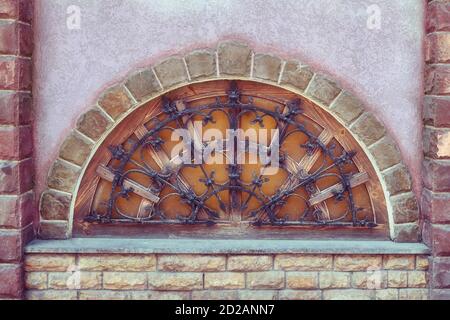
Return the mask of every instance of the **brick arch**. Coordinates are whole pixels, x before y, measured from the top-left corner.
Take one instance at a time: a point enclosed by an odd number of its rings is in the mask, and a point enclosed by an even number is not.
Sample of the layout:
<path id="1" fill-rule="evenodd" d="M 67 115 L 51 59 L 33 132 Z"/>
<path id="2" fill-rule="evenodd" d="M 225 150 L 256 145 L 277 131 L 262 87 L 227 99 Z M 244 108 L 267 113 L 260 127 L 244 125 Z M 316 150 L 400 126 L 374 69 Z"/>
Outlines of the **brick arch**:
<path id="1" fill-rule="evenodd" d="M 382 122 L 364 107 L 363 103 L 324 74 L 314 72 L 310 67 L 295 60 L 286 61 L 272 54 L 255 52 L 247 44 L 231 41 L 219 43 L 216 49 L 199 49 L 182 56 L 172 56 L 154 65 L 138 70 L 130 75 L 120 83 L 108 89 L 100 95 L 96 105 L 79 117 L 76 127 L 61 145 L 58 158 L 51 167 L 47 180 L 47 189 L 42 193 L 40 201 L 40 221 L 39 236 L 44 239 L 62 239 L 71 237 L 71 204 L 88 161 L 109 132 L 125 117 L 145 103 L 171 90 L 193 83 L 221 79 L 239 79 L 271 84 L 294 92 L 310 100 L 334 116 L 343 126 L 349 130 L 365 151 L 372 163 L 382 184 L 387 204 L 391 239 L 400 242 L 415 242 L 419 240 L 419 211 L 417 201 L 412 190 L 412 181 L 408 169 L 404 164 L 398 147 L 385 128 Z"/>

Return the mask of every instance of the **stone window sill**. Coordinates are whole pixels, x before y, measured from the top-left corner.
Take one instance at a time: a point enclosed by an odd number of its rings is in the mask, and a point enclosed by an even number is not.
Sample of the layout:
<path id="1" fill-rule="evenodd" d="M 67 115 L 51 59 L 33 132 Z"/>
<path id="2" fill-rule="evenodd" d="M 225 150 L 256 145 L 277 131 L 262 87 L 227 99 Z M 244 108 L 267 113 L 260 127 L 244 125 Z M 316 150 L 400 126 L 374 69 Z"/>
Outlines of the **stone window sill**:
<path id="1" fill-rule="evenodd" d="M 365 241 L 343 240 L 219 240 L 197 239 L 193 240 L 179 239 L 120 239 L 98 238 L 75 238 L 67 240 L 36 240 L 27 245 L 25 253 L 103 253 L 156 254 L 160 253 L 185 254 L 280 254 L 284 253 L 301 254 L 426 254 L 430 253 L 429 248 L 421 243 L 397 243 L 389 241 Z"/>

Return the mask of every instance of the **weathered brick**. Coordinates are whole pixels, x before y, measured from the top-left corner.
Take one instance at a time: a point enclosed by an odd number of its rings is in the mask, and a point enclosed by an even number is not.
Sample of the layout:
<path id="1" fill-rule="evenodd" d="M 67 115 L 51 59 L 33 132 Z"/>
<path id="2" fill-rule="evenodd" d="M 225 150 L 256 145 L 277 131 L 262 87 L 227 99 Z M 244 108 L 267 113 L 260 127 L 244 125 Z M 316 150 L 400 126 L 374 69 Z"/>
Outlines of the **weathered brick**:
<path id="1" fill-rule="evenodd" d="M 75 290 L 30 290 L 26 292 L 26 299 L 29 300 L 77 300 L 77 291 Z"/>
<path id="2" fill-rule="evenodd" d="M 92 143 L 83 138 L 79 134 L 72 132 L 65 140 L 62 145 L 60 149 L 59 157 L 65 160 L 80 166 L 84 164 L 88 157 L 91 151 Z"/>
<path id="3" fill-rule="evenodd" d="M 416 259 L 416 269 L 419 270 L 425 270 L 425 271 L 429 269 L 429 257 L 427 256 L 417 256 Z"/>
<path id="4" fill-rule="evenodd" d="M 98 103 L 101 108 L 106 112 L 114 119 L 116 119 L 132 107 L 132 101 L 128 95 L 125 89 L 122 85 L 119 85 L 109 89 L 99 100 Z"/>
<path id="5" fill-rule="evenodd" d="M 279 297 L 277 291 L 273 290 L 240 290 L 239 293 L 239 300 L 275 300 Z"/>
<path id="6" fill-rule="evenodd" d="M 423 117 L 425 124 L 437 127 L 450 127 L 450 97 L 444 96 L 425 96 L 424 100 Z"/>
<path id="7" fill-rule="evenodd" d="M 428 5 L 426 24 L 426 28 L 427 32 L 442 31 L 450 31 L 450 3 L 447 1 L 431 1 Z"/>
<path id="8" fill-rule="evenodd" d="M 443 192 L 450 191 L 450 160 L 438 160 L 424 159 L 422 168 L 423 172 L 422 175 L 425 187 L 432 191 Z"/>
<path id="9" fill-rule="evenodd" d="M 200 255 L 159 255 L 158 258 L 158 269 L 164 271 L 221 271 L 225 270 L 226 264 L 226 256 Z"/>
<path id="10" fill-rule="evenodd" d="M 438 258 L 434 258 L 432 264 L 432 278 L 431 280 L 432 288 L 445 289 L 450 289 L 450 258 L 446 257 L 440 257 Z"/>
<path id="11" fill-rule="evenodd" d="M 23 284 L 23 279 L 22 272 L 20 264 L 0 264 L 0 297 L 22 298 Z"/>
<path id="12" fill-rule="evenodd" d="M 273 260 L 272 256 L 256 255 L 239 255 L 237 256 L 229 256 L 227 263 L 227 269 L 231 271 L 264 271 L 272 269 L 273 264 Z"/>
<path id="13" fill-rule="evenodd" d="M 364 109 L 362 102 L 358 99 L 348 92 L 344 91 L 337 98 L 330 107 L 330 110 L 340 119 L 347 125 L 349 125 L 363 113 Z"/>
<path id="14" fill-rule="evenodd" d="M 270 80 L 277 83 L 281 68 L 282 62 L 280 58 L 267 54 L 256 54 L 254 57 L 254 64 L 253 77 L 265 80 Z"/>
<path id="15" fill-rule="evenodd" d="M 387 272 L 380 270 L 373 270 L 375 271 L 359 272 L 354 272 L 352 275 L 352 287 L 355 288 L 372 290 L 373 289 L 382 289 L 387 287 Z"/>
<path id="16" fill-rule="evenodd" d="M 374 291 L 370 290 L 348 289 L 333 289 L 331 290 L 324 290 L 323 293 L 323 299 L 326 300 L 369 300 L 374 299 L 375 295 Z"/>
<path id="17" fill-rule="evenodd" d="M 337 84 L 333 81 L 329 79 L 324 75 L 316 74 L 312 80 L 306 92 L 307 95 L 312 98 L 321 102 L 326 105 L 330 105 L 333 100 L 340 94 L 341 90 Z"/>
<path id="18" fill-rule="evenodd" d="M 47 182 L 49 187 L 58 190 L 66 192 L 72 192 L 76 184 L 80 171 L 79 169 L 64 162 L 57 160 L 53 165 L 49 173 L 49 176 Z"/>
<path id="19" fill-rule="evenodd" d="M 430 292 L 429 299 L 434 300 L 450 300 L 450 290 L 448 289 L 431 289 Z"/>
<path id="20" fill-rule="evenodd" d="M 31 56 L 33 48 L 33 44 L 32 31 L 31 26 L 16 22 L 17 21 L 0 21 L 0 54 L 18 55 L 27 56 Z"/>
<path id="21" fill-rule="evenodd" d="M 305 65 L 303 65 L 299 62 L 295 61 L 288 61 L 285 65 L 281 78 L 281 84 L 288 85 L 301 90 L 304 91 L 307 87 L 313 76 L 313 73 L 309 67 Z"/>
<path id="22" fill-rule="evenodd" d="M 425 93 L 432 95 L 450 95 L 450 65 L 442 64 L 436 65 L 431 65 L 426 68 L 425 75 Z"/>
<path id="23" fill-rule="evenodd" d="M 168 88 L 174 85 L 188 81 L 188 76 L 186 71 L 186 67 L 182 58 L 178 57 L 170 57 L 160 63 L 154 67 L 155 72 L 163 87 Z"/>
<path id="24" fill-rule="evenodd" d="M 333 260 L 331 255 L 296 255 L 290 254 L 286 255 L 282 254 L 275 257 L 275 269 L 287 270 L 292 271 L 312 271 L 331 270 L 332 266 Z"/>
<path id="25" fill-rule="evenodd" d="M 137 101 L 142 101 L 148 98 L 162 90 L 152 70 L 150 68 L 148 69 L 142 70 L 130 76 L 126 82 L 126 86 Z"/>
<path id="26" fill-rule="evenodd" d="M 425 155 L 430 158 L 437 159 L 446 159 L 450 158 L 450 129 L 437 128 L 425 127 L 423 134 L 423 148 Z"/>
<path id="27" fill-rule="evenodd" d="M 428 289 L 413 289 L 407 288 L 409 289 L 400 289 L 399 292 L 399 299 L 402 300 L 428 300 Z"/>
<path id="28" fill-rule="evenodd" d="M 0 2 L 0 18 L 5 19 L 17 19 L 19 15 L 19 11 L 18 2 L 17 0 L 3 0 L 1 1 Z"/>
<path id="29" fill-rule="evenodd" d="M 68 220 L 71 198 L 71 196 L 51 190 L 46 190 L 42 195 L 40 205 L 40 212 L 42 219 L 47 220 Z"/>
<path id="30" fill-rule="evenodd" d="M 406 288 L 407 286 L 407 281 L 408 275 L 407 271 L 388 271 L 388 287 L 391 288 Z"/>
<path id="31" fill-rule="evenodd" d="M 443 256 L 441 255 L 446 255 L 450 254 L 450 225 L 432 225 L 431 227 L 432 243 L 432 250 L 434 255 Z"/>
<path id="32" fill-rule="evenodd" d="M 18 90 L 29 91 L 31 90 L 32 80 L 31 72 L 32 70 L 32 64 L 31 59 L 19 58 L 12 56 L 0 56 L 0 89 L 7 90 Z"/>
<path id="33" fill-rule="evenodd" d="M 180 292 L 174 291 L 167 292 L 161 291 L 134 291 L 136 292 L 131 292 L 132 299 L 137 300 L 189 300 L 190 298 L 190 293 L 181 291 Z"/>
<path id="34" fill-rule="evenodd" d="M 415 267 L 415 256 L 409 255 L 385 255 L 383 258 L 383 268 L 389 270 L 413 270 Z"/>
<path id="35" fill-rule="evenodd" d="M 217 71 L 216 70 L 216 56 L 214 51 L 204 49 L 206 50 L 197 50 L 190 53 L 185 57 L 186 64 L 188 68 L 191 79 L 195 80 L 203 78 L 208 78 L 216 75 Z"/>
<path id="36" fill-rule="evenodd" d="M 247 45 L 236 42 L 231 41 L 227 42 L 219 43 L 218 48 L 219 70 L 221 75 L 228 75 L 249 76 L 251 67 L 251 58 L 252 54 L 251 50 Z"/>
<path id="37" fill-rule="evenodd" d="M 351 275 L 349 272 L 320 272 L 319 277 L 320 281 L 319 284 L 321 289 L 346 288 L 350 287 L 350 283 Z"/>
<path id="38" fill-rule="evenodd" d="M 291 289 L 314 289 L 318 288 L 318 273 L 312 272 L 286 272 L 286 288 Z"/>
<path id="39" fill-rule="evenodd" d="M 32 130 L 31 126 L 23 126 L 19 127 L 11 126 L 7 126 L 3 127 L 0 127 L 0 158 L 6 160 L 18 160 L 22 159 L 27 158 L 31 155 L 33 148 Z"/>
<path id="40" fill-rule="evenodd" d="M 369 149 L 377 164 L 380 170 L 383 170 L 393 166 L 401 162 L 401 156 L 400 151 L 397 146 L 395 142 L 389 137 L 385 136 L 380 140 L 372 145 L 371 145 Z"/>
<path id="41" fill-rule="evenodd" d="M 79 291 L 79 300 L 129 300 L 133 299 L 133 291 L 123 291 L 103 290 L 83 290 Z"/>
<path id="42" fill-rule="evenodd" d="M 107 289 L 116 290 L 142 290 L 146 288 L 147 280 L 147 273 L 127 272 L 103 272 L 103 288 Z"/>
<path id="43" fill-rule="evenodd" d="M 97 141 L 110 126 L 111 122 L 101 111 L 96 108 L 94 108 L 83 114 L 78 120 L 77 123 L 77 130 L 95 141 Z"/>
<path id="44" fill-rule="evenodd" d="M 153 255 L 127 255 L 115 254 L 113 255 L 80 255 L 78 263 L 80 269 L 87 271 L 130 271 L 152 271 L 156 270 L 156 257 Z"/>
<path id="45" fill-rule="evenodd" d="M 361 271 L 374 270 L 381 269 L 382 260 L 382 256 L 364 255 L 339 255 L 335 257 L 335 270 L 340 271 Z"/>
<path id="46" fill-rule="evenodd" d="M 245 288 L 245 274 L 236 272 L 216 272 L 214 273 L 205 273 L 205 280 L 204 278 L 205 284 L 204 282 L 205 289 L 238 289 Z"/>
<path id="47" fill-rule="evenodd" d="M 408 271 L 408 287 L 413 288 L 423 288 L 427 287 L 428 282 L 427 273 L 428 272 L 422 271 Z"/>
<path id="48" fill-rule="evenodd" d="M 39 226 L 38 234 L 40 239 L 69 239 L 69 226 L 68 221 L 52 220 L 41 220 Z"/>
<path id="49" fill-rule="evenodd" d="M 25 258 L 25 270 L 29 272 L 32 271 L 53 272 L 65 272 L 70 269 L 71 271 L 76 267 L 75 260 L 75 256 L 68 254 L 28 254 Z"/>
<path id="50" fill-rule="evenodd" d="M 398 300 L 399 296 L 398 289 L 383 289 L 379 290 L 376 290 L 375 293 L 375 299 L 378 300 Z"/>
<path id="51" fill-rule="evenodd" d="M 34 192 L 31 191 L 24 194 L 16 196 L 0 196 L 0 227 L 13 228 L 19 229 L 28 225 L 33 221 L 34 217 Z"/>
<path id="52" fill-rule="evenodd" d="M 47 273 L 45 272 L 27 272 L 25 278 L 25 288 L 29 290 L 34 290 L 32 289 L 38 290 L 42 290 L 47 289 Z"/>
<path id="53" fill-rule="evenodd" d="M 192 300 L 239 300 L 239 294 L 238 290 L 203 290 L 199 291 L 196 290 L 192 291 Z"/>
<path id="54" fill-rule="evenodd" d="M 428 63 L 450 63 L 450 33 L 438 32 L 440 33 L 436 33 L 428 34 L 426 37 L 425 46 L 426 44 L 425 58 Z"/>
<path id="55" fill-rule="evenodd" d="M 373 144 L 379 140 L 385 135 L 386 131 L 384 126 L 375 116 L 370 113 L 364 113 L 354 122 L 350 128 L 353 133 L 357 135 L 360 140 L 369 146 Z"/>
<path id="56" fill-rule="evenodd" d="M 393 227 L 393 231 L 392 240 L 396 241 L 397 242 L 418 242 L 420 239 L 420 228 L 418 224 L 419 223 L 406 223 L 402 224 L 394 224 Z"/>
<path id="57" fill-rule="evenodd" d="M 383 177 L 384 177 L 387 189 L 391 196 L 404 192 L 410 191 L 412 189 L 412 185 L 411 178 L 409 174 L 408 169 L 403 165 L 398 165 L 383 172 Z"/>
<path id="58" fill-rule="evenodd" d="M 32 158 L 20 161 L 0 161 L 0 193 L 9 194 L 15 194 L 13 193 L 21 194 L 26 192 L 32 189 L 34 185 L 34 170 Z"/>
<path id="59" fill-rule="evenodd" d="M 450 223 L 450 194 L 446 193 L 435 193 L 423 188 L 421 205 L 422 213 L 426 219 L 432 223 L 440 223 L 445 224 Z"/>
<path id="60" fill-rule="evenodd" d="M 68 289 L 72 290 L 87 289 L 102 289 L 102 273 L 86 272 L 82 272 L 75 270 L 74 272 L 70 272 L 58 273 L 53 272 L 48 274 L 48 289 Z"/>
<path id="61" fill-rule="evenodd" d="M 417 221 L 419 218 L 419 210 L 417 201 L 414 193 L 413 192 L 395 196 L 390 198 L 393 209 L 393 219 L 395 224 L 409 223 Z"/>
<path id="62" fill-rule="evenodd" d="M 320 290 L 280 290 L 279 293 L 279 299 L 282 300 L 321 300 L 322 296 L 322 294 Z"/>
<path id="63" fill-rule="evenodd" d="M 247 288 L 256 289 L 280 289 L 284 287 L 285 277 L 284 272 L 278 271 L 267 271 L 263 272 L 253 272 L 247 273 Z"/>
<path id="64" fill-rule="evenodd" d="M 203 288 L 203 273 L 181 273 L 159 272 L 155 272 L 153 273 L 148 273 L 148 285 L 149 289 L 160 290 L 194 290 Z"/>
<path id="65" fill-rule="evenodd" d="M 23 247 L 22 235 L 19 230 L 9 229 L 0 229 L 0 262 L 18 262 L 21 260 L 22 252 Z"/>
<path id="66" fill-rule="evenodd" d="M 30 93 L 21 92 L 7 91 L 5 92 L 0 92 L 0 124 L 4 124 L 23 125 L 29 124 L 31 120 L 32 106 L 32 101 Z"/>

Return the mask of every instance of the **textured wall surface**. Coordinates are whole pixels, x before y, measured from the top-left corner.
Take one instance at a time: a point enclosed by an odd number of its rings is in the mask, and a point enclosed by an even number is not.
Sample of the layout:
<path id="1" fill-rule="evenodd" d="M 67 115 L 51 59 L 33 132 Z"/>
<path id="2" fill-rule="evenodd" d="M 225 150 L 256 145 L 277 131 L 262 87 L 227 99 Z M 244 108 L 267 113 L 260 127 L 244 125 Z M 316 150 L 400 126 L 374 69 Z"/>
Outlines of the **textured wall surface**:
<path id="1" fill-rule="evenodd" d="M 328 300 L 342 299 L 347 300 L 399 300 L 425 300 L 428 296 L 427 257 L 411 255 L 300 255 L 289 254 L 269 255 L 128 255 L 110 254 L 106 255 L 90 254 L 29 254 L 26 258 L 26 278 L 27 298 L 40 300 L 65 299 L 75 300 L 110 299 L 164 300 L 169 299 L 236 299 Z"/>
<path id="2" fill-rule="evenodd" d="M 91 107 L 98 93 L 107 86 L 123 78 L 130 70 L 159 60 L 163 57 L 195 48 L 211 46 L 224 39 L 240 39 L 251 44 L 256 50 L 273 52 L 285 58 L 297 58 L 340 81 L 344 87 L 359 95 L 386 125 L 400 146 L 405 160 L 414 176 L 416 191 L 420 191 L 421 135 L 420 125 L 421 121 L 420 110 L 422 95 L 422 74 L 423 2 L 419 0 L 360 0 L 313 0 L 258 0 L 245 2 L 236 0 L 205 1 L 129 0 L 93 1 L 89 0 L 45 0 L 36 2 L 35 49 L 35 103 L 37 122 L 35 129 L 37 178 L 38 192 L 42 189 L 50 164 L 54 161 L 59 146 L 79 115 Z M 81 11 L 81 29 L 68 29 L 67 24 L 67 7 L 77 5 Z M 381 29 L 371 29 L 367 27 L 368 16 L 367 7 L 375 3 L 380 10 Z"/>

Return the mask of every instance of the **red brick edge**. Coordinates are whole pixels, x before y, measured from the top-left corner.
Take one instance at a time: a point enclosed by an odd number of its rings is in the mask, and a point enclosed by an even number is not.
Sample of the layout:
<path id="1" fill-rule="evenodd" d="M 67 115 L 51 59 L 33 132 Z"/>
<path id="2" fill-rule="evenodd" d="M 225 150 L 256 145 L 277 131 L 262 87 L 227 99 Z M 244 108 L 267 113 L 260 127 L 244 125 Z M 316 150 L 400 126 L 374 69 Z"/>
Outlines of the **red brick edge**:
<path id="1" fill-rule="evenodd" d="M 450 299 L 450 150 L 450 0 L 435 0 L 427 2 L 427 10 L 425 50 L 426 65 L 425 76 L 424 123 L 424 154 L 423 173 L 424 189 L 422 197 L 422 210 L 424 217 L 424 225 L 423 236 L 424 240 L 432 249 L 431 279 L 430 283 L 431 299 Z"/>
<path id="2" fill-rule="evenodd" d="M 33 147 L 32 142 L 31 112 L 32 104 L 31 90 L 32 82 L 32 53 L 33 45 L 32 22 L 33 0 L 0 0 L 0 244 L 0 299 L 19 299 L 23 297 L 23 247 L 34 235 L 33 221 L 34 217 L 34 203 L 33 180 L 34 170 L 31 156 Z"/>

